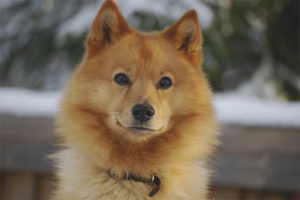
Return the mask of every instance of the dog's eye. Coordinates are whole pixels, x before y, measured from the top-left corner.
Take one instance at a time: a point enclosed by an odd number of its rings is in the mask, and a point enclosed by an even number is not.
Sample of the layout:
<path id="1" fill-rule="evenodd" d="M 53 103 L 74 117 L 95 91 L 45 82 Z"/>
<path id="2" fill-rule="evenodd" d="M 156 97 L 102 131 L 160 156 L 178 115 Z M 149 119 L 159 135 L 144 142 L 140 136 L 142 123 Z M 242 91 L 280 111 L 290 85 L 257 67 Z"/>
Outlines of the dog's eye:
<path id="1" fill-rule="evenodd" d="M 122 73 L 119 73 L 115 75 L 114 80 L 117 84 L 122 86 L 125 85 L 130 85 L 130 80 L 128 76 L 126 74 Z"/>
<path id="2" fill-rule="evenodd" d="M 171 87 L 172 85 L 172 80 L 168 77 L 165 77 L 161 78 L 158 84 L 158 87 L 161 89 L 167 89 Z"/>

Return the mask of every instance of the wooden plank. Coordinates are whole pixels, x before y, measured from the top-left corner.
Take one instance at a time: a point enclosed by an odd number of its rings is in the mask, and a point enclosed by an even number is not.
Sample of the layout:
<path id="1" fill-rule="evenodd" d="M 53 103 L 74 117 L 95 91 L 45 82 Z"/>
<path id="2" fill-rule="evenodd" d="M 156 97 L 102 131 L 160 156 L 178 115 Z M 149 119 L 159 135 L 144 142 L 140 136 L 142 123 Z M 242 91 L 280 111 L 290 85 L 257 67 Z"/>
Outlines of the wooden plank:
<path id="1" fill-rule="evenodd" d="M 52 169 L 51 165 L 51 161 L 46 157 L 55 151 L 55 145 L 56 138 L 53 132 L 54 128 L 54 120 L 51 118 L 40 117 L 36 118 L 27 118 L 11 116 L 1 116 L 0 143 L 1 141 L 0 154 L 1 152 L 0 161 L 0 169 L 6 171 L 15 170 L 19 171 L 26 170 L 33 170 L 39 172 L 48 172 Z"/>
<path id="2" fill-rule="evenodd" d="M 236 188 L 231 188 L 225 187 L 227 188 L 221 187 L 219 188 L 214 188 L 211 192 L 211 197 L 208 199 L 217 200 L 235 200 L 239 199 L 239 193 L 240 191 Z"/>
<path id="3" fill-rule="evenodd" d="M 51 199 L 52 193 L 54 189 L 54 184 L 53 186 L 54 178 L 50 175 L 45 175 L 41 174 L 37 176 L 37 182 L 36 195 L 36 199 L 40 199 L 45 200 Z"/>
<path id="4" fill-rule="evenodd" d="M 236 126 L 232 127 L 224 127 L 221 139 L 222 144 L 219 148 L 212 162 L 215 167 L 216 172 L 213 177 L 213 183 L 220 186 L 244 187 L 246 188 L 265 189 L 287 191 L 299 191 L 300 163 L 299 157 L 300 153 L 299 149 L 300 145 L 300 132 L 296 129 L 291 129 L 256 127 L 245 127 Z"/>
<path id="5" fill-rule="evenodd" d="M 298 157 L 274 156 L 270 155 L 234 154 L 220 154 L 215 155 L 214 159 L 215 165 L 214 163 L 215 172 L 212 178 L 213 184 L 219 186 L 226 186 L 246 188 L 259 189 L 273 190 L 288 191 L 292 192 L 295 191 L 299 191 L 299 162 Z"/>
<path id="6" fill-rule="evenodd" d="M 283 193 L 269 192 L 250 191 L 245 191 L 245 193 L 244 195 L 246 200 L 251 200 L 255 199 L 260 200 L 281 200 L 290 199 L 287 195 Z"/>
<path id="7" fill-rule="evenodd" d="M 8 143 L 22 143 L 31 145 L 43 143 L 51 144 L 55 141 L 54 128 L 54 119 L 49 117 L 21 117 L 4 115 L 0 115 L 0 136 L 2 140 Z"/>
<path id="8" fill-rule="evenodd" d="M 35 183 L 35 178 L 33 174 L 28 172 L 19 172 L 15 173 L 6 173 L 1 175 L 1 183 L 2 181 L 1 189 L 1 199 L 10 200 L 29 200 L 34 199 L 35 195 L 34 193 Z"/>
<path id="9" fill-rule="evenodd" d="M 224 126 L 222 130 L 221 141 L 221 145 L 213 158 L 212 162 L 216 172 L 213 177 L 213 183 L 218 186 L 223 187 L 240 187 L 254 189 L 278 190 L 290 192 L 299 192 L 300 163 L 299 161 L 300 155 L 300 130 L 295 128 L 253 127 L 231 126 Z M 53 118 L 27 118 L 11 116 L 1 116 L 0 142 L 1 142 L 0 171 L 18 170 L 16 171 L 28 170 L 37 172 L 48 173 L 52 171 L 50 161 L 45 157 L 55 151 L 55 147 L 56 139 L 53 132 Z"/>
<path id="10" fill-rule="evenodd" d="M 288 155 L 299 155 L 300 135 L 300 129 L 295 128 L 261 127 L 253 127 L 231 126 L 223 126 L 220 139 L 222 144 L 218 149 L 223 152 L 225 151 L 229 153 L 233 152 L 246 153 L 252 153 L 259 152 L 257 153 L 266 152 L 275 154 Z"/>
<path id="11" fill-rule="evenodd" d="M 273 191 L 257 190 L 252 190 L 244 189 L 240 188 L 240 189 L 236 188 L 224 187 L 215 187 L 217 188 L 213 188 L 211 197 L 213 197 L 209 199 L 216 200 L 298 200 L 300 196 L 298 195 L 300 194 L 295 194 L 280 192 Z"/>
<path id="12" fill-rule="evenodd" d="M 46 157 L 53 153 L 55 149 L 52 145 L 48 144 L 31 145 L 25 144 L 9 144 L 5 143 L 1 145 L 1 149 L 6 153 L 1 153 L 0 166 L 2 171 L 33 171 L 41 173 L 49 173 L 54 168 L 51 164 L 51 160 Z"/>

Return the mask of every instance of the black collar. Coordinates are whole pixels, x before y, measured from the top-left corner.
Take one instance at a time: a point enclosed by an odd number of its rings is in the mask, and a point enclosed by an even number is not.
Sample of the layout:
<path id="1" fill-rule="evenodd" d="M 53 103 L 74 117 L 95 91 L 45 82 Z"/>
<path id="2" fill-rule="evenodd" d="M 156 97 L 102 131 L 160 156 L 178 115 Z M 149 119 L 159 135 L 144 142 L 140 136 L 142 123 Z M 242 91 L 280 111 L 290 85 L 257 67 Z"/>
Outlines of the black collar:
<path id="1" fill-rule="evenodd" d="M 155 175 L 154 175 L 150 178 L 146 178 L 133 175 L 135 174 L 129 173 L 125 173 L 125 171 L 121 177 L 117 177 L 113 169 L 112 169 L 108 171 L 108 173 L 111 178 L 118 179 L 123 181 L 127 181 L 134 180 L 132 181 L 140 182 L 154 186 L 152 190 L 150 191 L 149 196 L 152 197 L 159 191 L 161 183 L 160 179 Z"/>

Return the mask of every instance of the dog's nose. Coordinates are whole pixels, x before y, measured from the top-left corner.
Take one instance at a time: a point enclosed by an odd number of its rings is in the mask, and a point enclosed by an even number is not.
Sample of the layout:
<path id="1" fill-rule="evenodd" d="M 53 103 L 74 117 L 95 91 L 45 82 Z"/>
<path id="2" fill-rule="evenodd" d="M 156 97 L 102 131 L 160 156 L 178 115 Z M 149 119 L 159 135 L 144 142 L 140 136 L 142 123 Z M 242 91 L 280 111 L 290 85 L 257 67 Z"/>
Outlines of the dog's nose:
<path id="1" fill-rule="evenodd" d="M 152 106 L 148 104 L 137 104 L 132 108 L 131 113 L 132 111 L 132 115 L 136 120 L 141 122 L 142 123 L 147 121 L 151 119 L 155 113 L 155 112 Z"/>

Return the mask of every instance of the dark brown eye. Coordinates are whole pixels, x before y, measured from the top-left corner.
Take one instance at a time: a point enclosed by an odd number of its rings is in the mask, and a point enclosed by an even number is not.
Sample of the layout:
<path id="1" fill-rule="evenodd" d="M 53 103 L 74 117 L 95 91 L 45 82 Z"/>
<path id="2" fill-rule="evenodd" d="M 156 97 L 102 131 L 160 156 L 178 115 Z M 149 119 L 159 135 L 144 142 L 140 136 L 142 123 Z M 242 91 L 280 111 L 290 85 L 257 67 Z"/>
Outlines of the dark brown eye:
<path id="1" fill-rule="evenodd" d="M 117 84 L 122 86 L 129 85 L 130 85 L 130 80 L 128 76 L 126 74 L 122 73 L 119 73 L 115 75 L 114 80 Z"/>
<path id="2" fill-rule="evenodd" d="M 172 85 L 172 80 L 168 77 L 165 77 L 161 78 L 158 84 L 158 88 L 163 89 L 167 89 L 171 87 Z"/>

